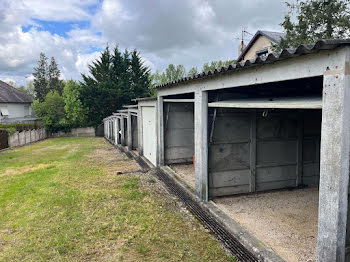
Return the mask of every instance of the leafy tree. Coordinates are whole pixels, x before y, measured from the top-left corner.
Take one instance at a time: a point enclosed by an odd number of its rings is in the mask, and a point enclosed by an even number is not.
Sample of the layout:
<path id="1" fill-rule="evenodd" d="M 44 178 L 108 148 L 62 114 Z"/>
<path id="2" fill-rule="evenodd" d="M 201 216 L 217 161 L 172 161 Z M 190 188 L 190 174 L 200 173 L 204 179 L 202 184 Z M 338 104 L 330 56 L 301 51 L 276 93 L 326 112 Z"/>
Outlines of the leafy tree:
<path id="1" fill-rule="evenodd" d="M 153 74 L 151 75 L 150 80 L 152 86 L 156 86 L 162 84 L 163 84 L 180 79 L 186 76 L 186 70 L 184 66 L 183 65 L 179 65 L 175 66 L 174 64 L 169 64 L 167 68 L 166 67 L 165 72 L 159 73 L 161 72 L 157 71 Z"/>
<path id="2" fill-rule="evenodd" d="M 202 72 L 214 71 L 216 69 L 221 69 L 222 67 L 226 67 L 230 65 L 231 64 L 233 64 L 237 61 L 235 60 L 229 60 L 223 61 L 220 60 L 216 61 L 211 61 L 210 63 L 206 63 L 203 65 Z"/>
<path id="3" fill-rule="evenodd" d="M 165 74 L 166 73 L 162 73 L 157 70 L 156 72 L 150 75 L 149 79 L 151 83 L 151 86 L 155 86 L 169 82 L 168 81 L 168 80 Z"/>
<path id="4" fill-rule="evenodd" d="M 34 100 L 33 107 L 36 114 L 42 121 L 46 129 L 51 132 L 56 132 L 63 129 L 67 128 L 67 124 L 65 116 L 65 110 L 64 108 L 65 104 L 62 96 L 56 91 L 50 91 L 46 96 L 42 103 L 38 100 Z"/>
<path id="5" fill-rule="evenodd" d="M 286 35 L 274 49 L 279 50 L 290 47 L 296 47 L 302 44 L 306 44 L 315 42 L 321 39 L 348 38 L 350 35 L 350 8 L 348 0 L 297 0 L 295 4 L 287 2 L 287 6 L 289 10 L 281 24 L 285 31 Z"/>
<path id="6" fill-rule="evenodd" d="M 61 74 L 57 64 L 54 57 L 51 57 L 50 65 L 48 67 L 47 75 L 48 87 L 48 91 L 56 90 L 57 91 L 61 94 L 62 94 L 64 86 L 64 85 L 63 81 L 59 79 Z"/>
<path id="7" fill-rule="evenodd" d="M 199 74 L 198 69 L 197 71 L 197 67 L 192 67 L 194 68 L 191 68 L 187 74 L 188 77 L 192 77 Z"/>
<path id="8" fill-rule="evenodd" d="M 170 64 L 165 70 L 165 74 L 168 82 L 177 80 L 182 78 L 185 77 L 186 73 L 185 67 L 183 65 L 179 65 L 175 66 L 172 64 Z"/>
<path id="9" fill-rule="evenodd" d="M 34 89 L 33 81 L 30 81 L 28 82 L 26 87 L 22 85 L 23 86 L 17 87 L 15 87 L 19 90 L 25 93 L 33 98 L 35 98 L 35 94 Z"/>
<path id="10" fill-rule="evenodd" d="M 6 81 L 7 84 L 13 87 L 18 88 L 16 82 L 11 80 L 10 81 Z"/>
<path id="11" fill-rule="evenodd" d="M 202 72 L 206 72 L 212 70 L 219 69 L 224 66 L 228 66 L 236 62 L 236 60 L 228 60 L 224 61 L 218 60 L 220 61 L 213 61 L 209 63 L 204 64 L 201 72 L 198 71 L 197 67 L 195 67 L 191 68 L 187 74 L 185 68 L 183 65 L 179 65 L 175 66 L 176 65 L 171 64 L 166 68 L 165 72 L 159 72 L 158 70 L 154 73 L 150 75 L 150 78 L 151 86 L 155 86 L 163 84 L 180 79 L 186 76 L 186 75 L 190 77 L 194 76 Z"/>
<path id="12" fill-rule="evenodd" d="M 34 68 L 34 74 L 33 72 L 34 80 L 34 89 L 37 99 L 41 102 L 43 102 L 48 92 L 47 85 L 48 87 L 47 70 L 47 58 L 44 53 L 40 53 L 40 59 L 39 59 L 37 67 Z"/>
<path id="13" fill-rule="evenodd" d="M 81 93 L 81 87 L 79 83 L 72 80 L 70 80 L 65 83 L 65 86 L 63 92 L 63 99 L 65 104 L 64 106 L 67 123 L 70 127 L 81 127 L 86 126 L 88 113 L 88 108 L 84 107 L 81 101 L 81 96 L 80 91 Z"/>

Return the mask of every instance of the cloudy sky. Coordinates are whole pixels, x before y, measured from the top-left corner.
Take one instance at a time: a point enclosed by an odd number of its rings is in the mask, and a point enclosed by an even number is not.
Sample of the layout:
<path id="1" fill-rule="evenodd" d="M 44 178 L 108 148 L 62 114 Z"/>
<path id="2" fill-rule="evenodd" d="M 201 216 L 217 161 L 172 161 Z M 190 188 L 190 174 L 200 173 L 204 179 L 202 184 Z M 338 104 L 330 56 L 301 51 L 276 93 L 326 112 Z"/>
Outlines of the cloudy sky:
<path id="1" fill-rule="evenodd" d="M 153 70 L 163 70 L 171 63 L 184 65 L 188 69 L 193 66 L 200 68 L 203 63 L 214 60 L 225 60 L 237 58 L 237 48 L 242 28 L 254 34 L 258 29 L 276 31 L 281 31 L 280 23 L 286 11 L 284 0 L 125 0 L 0 0 L 0 79 L 6 81 L 14 81 L 18 84 L 25 84 L 31 75 L 39 57 L 39 52 L 44 52 L 48 57 L 55 56 L 64 79 L 80 79 L 80 73 L 86 73 L 88 63 L 97 58 L 108 42 L 111 47 L 118 43 L 120 48 L 138 49 L 148 66 Z"/>

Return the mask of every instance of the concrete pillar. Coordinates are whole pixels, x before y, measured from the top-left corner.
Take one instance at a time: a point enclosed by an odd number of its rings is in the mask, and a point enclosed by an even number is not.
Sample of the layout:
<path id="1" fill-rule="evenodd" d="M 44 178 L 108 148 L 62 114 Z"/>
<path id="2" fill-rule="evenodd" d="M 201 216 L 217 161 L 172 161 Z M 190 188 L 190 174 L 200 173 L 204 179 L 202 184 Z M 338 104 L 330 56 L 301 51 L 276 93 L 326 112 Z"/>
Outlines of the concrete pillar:
<path id="1" fill-rule="evenodd" d="M 350 137 L 350 92 L 349 59 L 346 60 L 343 70 L 328 71 L 324 74 L 323 91 L 323 102 L 322 119 L 320 171 L 319 206 L 318 241 L 317 252 L 317 261 L 321 262 L 332 261 L 344 261 L 345 257 L 345 245 L 347 222 L 349 171 Z"/>
<path id="2" fill-rule="evenodd" d="M 122 114 L 120 118 L 121 130 L 121 145 L 124 146 L 125 146 L 126 143 L 125 138 L 125 131 L 124 118 Z"/>
<path id="3" fill-rule="evenodd" d="M 119 134 L 120 129 L 119 125 L 119 121 L 117 117 L 115 117 L 115 143 L 116 145 L 120 144 L 120 143 L 119 139 L 120 141 Z"/>
<path id="4" fill-rule="evenodd" d="M 114 142 L 117 146 L 119 143 L 119 138 L 118 133 L 119 135 L 119 127 L 118 118 L 116 117 L 114 117 Z"/>
<path id="5" fill-rule="evenodd" d="M 131 113 L 132 112 L 128 111 L 127 116 L 127 133 L 128 131 L 127 137 L 127 141 L 128 139 L 127 144 L 128 148 L 131 152 L 132 148 L 132 120 Z"/>
<path id="6" fill-rule="evenodd" d="M 138 106 L 138 115 L 137 119 L 138 137 L 138 154 L 141 156 L 143 156 L 143 135 L 142 137 L 143 132 L 143 128 L 142 121 L 143 121 L 142 116 L 142 108 L 139 104 Z"/>
<path id="7" fill-rule="evenodd" d="M 163 97 L 159 96 L 157 100 L 157 133 L 157 139 L 158 137 L 157 145 L 158 149 L 157 166 L 162 166 L 165 164 L 164 155 L 164 108 Z"/>
<path id="8" fill-rule="evenodd" d="M 209 188 L 208 183 L 209 183 L 208 174 L 208 96 L 207 92 L 199 91 L 195 93 L 195 105 L 194 109 L 195 129 L 195 187 L 195 193 L 198 198 L 203 201 L 208 201 L 209 192 Z"/>

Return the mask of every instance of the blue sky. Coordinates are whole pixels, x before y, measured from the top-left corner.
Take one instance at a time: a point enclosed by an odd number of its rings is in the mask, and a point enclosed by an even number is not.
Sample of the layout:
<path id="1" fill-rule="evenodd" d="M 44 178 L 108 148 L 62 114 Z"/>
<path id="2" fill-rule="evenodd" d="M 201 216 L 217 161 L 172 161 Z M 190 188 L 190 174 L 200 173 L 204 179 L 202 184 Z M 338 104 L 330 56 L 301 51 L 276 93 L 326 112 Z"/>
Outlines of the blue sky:
<path id="1" fill-rule="evenodd" d="M 0 79 L 7 81 L 11 80 L 23 85 L 32 78 L 33 69 L 39 57 L 40 52 L 44 52 L 48 57 L 54 56 L 65 79 L 80 79 L 80 73 L 88 73 L 87 64 L 99 57 L 100 52 L 104 49 L 107 43 L 111 46 L 118 44 L 120 48 L 138 49 L 145 61 L 152 71 L 165 69 L 168 64 L 182 64 L 188 69 L 196 65 L 199 70 L 204 63 L 214 60 L 226 60 L 236 58 L 240 32 L 243 28 L 253 34 L 260 29 L 264 30 L 281 31 L 280 23 L 286 10 L 283 0 L 222 0 L 218 1 L 200 0 L 181 0 L 177 1 L 163 0 L 59 0 L 0 0 Z"/>
<path id="2" fill-rule="evenodd" d="M 72 30 L 75 29 L 88 29 L 90 26 L 90 21 L 76 21 L 72 22 L 68 21 L 49 21 L 37 19 L 32 19 L 33 24 L 21 27 L 23 32 L 27 32 L 34 27 L 36 30 L 41 31 L 47 31 L 51 33 L 52 34 L 56 34 L 63 37 L 67 38 L 68 37 L 67 33 Z"/>

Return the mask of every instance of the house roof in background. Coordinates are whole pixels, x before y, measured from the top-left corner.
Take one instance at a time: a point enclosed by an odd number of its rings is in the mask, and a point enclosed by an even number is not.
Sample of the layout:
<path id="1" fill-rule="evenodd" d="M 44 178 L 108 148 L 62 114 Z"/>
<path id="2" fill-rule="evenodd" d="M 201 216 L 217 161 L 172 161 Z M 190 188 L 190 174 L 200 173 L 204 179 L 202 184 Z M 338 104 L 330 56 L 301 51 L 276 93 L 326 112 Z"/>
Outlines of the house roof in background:
<path id="1" fill-rule="evenodd" d="M 237 59 L 238 62 L 242 60 L 245 55 L 255 42 L 258 38 L 260 36 L 264 36 L 268 39 L 275 44 L 278 44 L 281 40 L 281 39 L 285 37 L 285 33 L 277 32 L 270 31 L 258 30 L 241 54 L 239 56 Z"/>
<path id="2" fill-rule="evenodd" d="M 221 74 L 226 73 L 230 73 L 236 71 L 241 70 L 255 66 L 274 63 L 274 62 L 289 59 L 300 56 L 315 53 L 321 50 L 331 50 L 341 46 L 350 46 L 350 39 L 331 39 L 329 40 L 321 40 L 313 44 L 303 44 L 296 48 L 289 48 L 285 49 L 278 53 L 271 53 L 266 57 L 257 57 L 254 59 L 229 65 L 228 67 L 223 67 L 220 69 L 216 69 L 213 71 L 204 72 L 199 74 L 192 77 L 187 77 L 153 87 L 151 88 L 158 88 L 169 87 L 186 82 L 194 81 L 198 79 L 202 79 Z"/>
<path id="3" fill-rule="evenodd" d="M 273 42 L 277 44 L 278 43 L 282 40 L 281 39 L 285 37 L 285 33 L 269 31 L 258 30 L 260 31 L 257 31 L 256 35 L 262 35 L 266 37 Z"/>
<path id="4" fill-rule="evenodd" d="M 0 103 L 32 103 L 33 101 L 32 97 L 19 90 L 0 80 Z"/>

